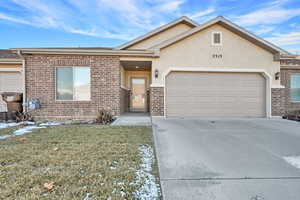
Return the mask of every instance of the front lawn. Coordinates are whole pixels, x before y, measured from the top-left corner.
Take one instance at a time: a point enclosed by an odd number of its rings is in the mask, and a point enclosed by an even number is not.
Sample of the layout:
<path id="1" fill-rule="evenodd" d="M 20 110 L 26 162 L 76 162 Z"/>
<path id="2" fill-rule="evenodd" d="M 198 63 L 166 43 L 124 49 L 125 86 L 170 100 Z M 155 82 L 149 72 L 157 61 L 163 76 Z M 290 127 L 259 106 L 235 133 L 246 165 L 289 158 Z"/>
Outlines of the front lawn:
<path id="1" fill-rule="evenodd" d="M 122 199 L 159 199 L 154 197 L 158 194 L 148 194 L 148 192 L 156 193 L 159 189 L 156 162 L 150 162 L 153 167 L 150 172 L 144 171 L 145 160 L 149 162 L 149 153 L 152 154 L 152 135 L 150 127 L 121 127 L 99 126 L 70 126 L 60 126 L 41 129 L 37 129 L 32 132 L 25 135 L 8 138 L 0 141 L 0 199 L 81 199 L 90 200 L 103 199 L 107 200 Z M 157 184 L 149 184 L 149 177 L 153 179 Z M 5 129 L 0 129 L 0 132 L 5 131 Z M 6 128 L 6 132 L 11 131 Z"/>
<path id="2" fill-rule="evenodd" d="M 14 126 L 16 127 L 12 127 L 1 129 L 0 130 L 0 136 L 13 135 L 11 134 L 19 128 L 18 126 Z"/>

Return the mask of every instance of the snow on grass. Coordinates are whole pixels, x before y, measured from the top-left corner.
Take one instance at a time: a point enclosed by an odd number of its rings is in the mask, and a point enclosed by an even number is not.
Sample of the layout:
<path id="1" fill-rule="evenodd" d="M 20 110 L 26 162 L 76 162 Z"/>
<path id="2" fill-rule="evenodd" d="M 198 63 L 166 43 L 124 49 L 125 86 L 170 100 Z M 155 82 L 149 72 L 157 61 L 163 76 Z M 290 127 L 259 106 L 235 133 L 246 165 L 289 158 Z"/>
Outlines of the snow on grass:
<path id="1" fill-rule="evenodd" d="M 283 157 L 286 162 L 295 167 L 299 169 L 300 169 L 300 156 L 289 156 L 287 157 Z"/>
<path id="2" fill-rule="evenodd" d="M 57 126 L 62 125 L 62 123 L 56 122 L 47 122 L 39 124 L 41 126 Z"/>
<path id="3" fill-rule="evenodd" d="M 142 200 L 152 200 L 159 199 L 159 191 L 158 186 L 156 182 L 155 176 L 151 174 L 152 170 L 152 166 L 154 162 L 154 155 L 152 147 L 148 145 L 142 145 L 139 149 L 142 159 L 141 169 L 136 172 L 137 176 L 137 180 L 136 183 L 142 185 L 140 189 L 137 191 L 135 193 L 136 198 Z"/>
<path id="4" fill-rule="evenodd" d="M 42 123 L 38 125 L 35 125 L 35 122 L 25 121 L 26 122 L 21 122 L 17 123 L 13 122 L 9 123 L 0 123 L 0 129 L 12 127 L 23 125 L 25 125 L 26 126 L 22 127 L 15 131 L 10 135 L 8 135 L 0 136 L 0 140 L 3 139 L 5 139 L 16 136 L 24 135 L 24 134 L 32 132 L 35 128 L 36 129 L 46 128 L 50 126 L 56 126 L 61 125 L 61 123 L 55 122 L 50 122 Z"/>
<path id="5" fill-rule="evenodd" d="M 2 139 L 6 139 L 12 136 L 10 135 L 3 135 L 5 136 L 0 136 L 0 141 Z"/>
<path id="6" fill-rule="evenodd" d="M 13 132 L 13 136 L 18 136 L 28 133 L 32 132 L 32 130 L 36 129 L 47 128 L 42 126 L 41 127 L 35 126 L 27 126 L 22 128 L 21 128 Z"/>
<path id="7" fill-rule="evenodd" d="M 0 129 L 2 129 L 16 126 L 23 125 L 34 125 L 35 123 L 34 122 L 26 121 L 25 122 L 21 122 L 17 123 L 13 122 L 7 123 L 0 123 Z"/>

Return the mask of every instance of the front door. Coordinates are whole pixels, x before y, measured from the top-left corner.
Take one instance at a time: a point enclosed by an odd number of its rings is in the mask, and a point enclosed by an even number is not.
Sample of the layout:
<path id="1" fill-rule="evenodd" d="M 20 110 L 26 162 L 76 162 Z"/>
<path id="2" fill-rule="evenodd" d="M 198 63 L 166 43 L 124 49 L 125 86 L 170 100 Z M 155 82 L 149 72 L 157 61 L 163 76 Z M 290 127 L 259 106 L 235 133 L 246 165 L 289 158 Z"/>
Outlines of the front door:
<path id="1" fill-rule="evenodd" d="M 144 78 L 131 78 L 131 109 L 129 109 L 133 112 L 146 112 L 146 79 Z"/>

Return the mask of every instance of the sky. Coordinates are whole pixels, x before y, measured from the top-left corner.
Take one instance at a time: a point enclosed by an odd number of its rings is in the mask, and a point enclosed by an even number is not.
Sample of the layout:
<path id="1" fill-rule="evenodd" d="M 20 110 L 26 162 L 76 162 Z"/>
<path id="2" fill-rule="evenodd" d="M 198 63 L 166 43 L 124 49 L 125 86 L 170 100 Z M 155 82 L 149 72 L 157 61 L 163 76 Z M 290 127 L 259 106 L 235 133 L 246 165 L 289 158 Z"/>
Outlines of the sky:
<path id="1" fill-rule="evenodd" d="M 114 47 L 119 45 L 180 17 L 184 15 L 189 17 L 200 24 L 217 16 L 221 15 L 268 41 L 269 41 L 292 53 L 300 54 L 300 0 L 193 0 L 0 0 L 0 49 L 11 48 L 54 47 Z"/>

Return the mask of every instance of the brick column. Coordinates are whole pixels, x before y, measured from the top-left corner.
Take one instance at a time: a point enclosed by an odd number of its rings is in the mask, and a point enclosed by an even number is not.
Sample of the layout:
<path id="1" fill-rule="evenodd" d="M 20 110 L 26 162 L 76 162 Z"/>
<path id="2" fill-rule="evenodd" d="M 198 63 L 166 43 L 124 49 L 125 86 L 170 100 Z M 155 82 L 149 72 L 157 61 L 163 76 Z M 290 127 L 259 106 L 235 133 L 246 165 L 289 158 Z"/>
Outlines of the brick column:
<path id="1" fill-rule="evenodd" d="M 286 110 L 285 105 L 286 98 L 285 93 L 285 89 L 283 88 L 272 88 L 271 91 L 272 99 L 271 97 L 272 112 L 272 116 L 280 116 L 284 115 Z"/>
<path id="2" fill-rule="evenodd" d="M 151 87 L 150 92 L 150 112 L 152 116 L 164 116 L 164 87 Z"/>

